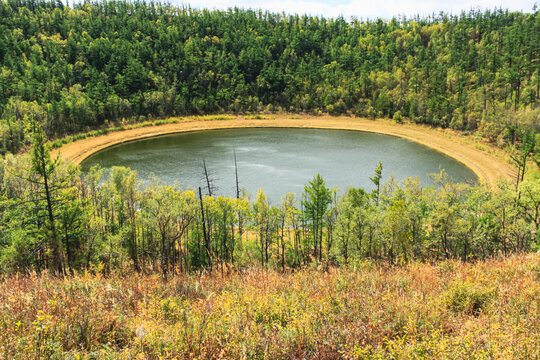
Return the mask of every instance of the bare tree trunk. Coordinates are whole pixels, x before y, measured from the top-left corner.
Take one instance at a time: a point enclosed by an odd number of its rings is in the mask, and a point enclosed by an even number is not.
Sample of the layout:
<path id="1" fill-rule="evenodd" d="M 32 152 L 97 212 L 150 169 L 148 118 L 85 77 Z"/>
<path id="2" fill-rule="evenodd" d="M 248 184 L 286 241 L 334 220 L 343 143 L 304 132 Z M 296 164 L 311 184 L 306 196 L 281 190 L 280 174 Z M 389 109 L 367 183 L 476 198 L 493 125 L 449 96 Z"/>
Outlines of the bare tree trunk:
<path id="1" fill-rule="evenodd" d="M 207 185 L 208 191 L 208 195 L 211 196 L 212 196 L 212 189 L 211 185 L 207 168 L 204 158 L 203 161 L 203 165 L 204 173 Z"/>
<path id="2" fill-rule="evenodd" d="M 284 216 L 282 221 L 281 228 L 281 256 L 282 270 L 284 273 L 285 269 L 285 258 L 284 253 L 285 249 L 284 238 L 285 217 Z"/>
<path id="3" fill-rule="evenodd" d="M 234 153 L 235 171 L 236 189 L 236 198 L 239 199 L 240 195 L 239 185 L 238 172 L 237 160 L 235 148 L 233 148 Z"/>
<path id="4" fill-rule="evenodd" d="M 209 237 L 208 237 L 206 229 L 205 214 L 202 196 L 202 192 L 200 186 L 199 188 L 199 194 L 201 210 L 202 217 L 203 233 L 207 258 L 207 266 L 210 270 L 211 272 L 212 268 L 212 261 L 211 256 L 210 241 Z"/>

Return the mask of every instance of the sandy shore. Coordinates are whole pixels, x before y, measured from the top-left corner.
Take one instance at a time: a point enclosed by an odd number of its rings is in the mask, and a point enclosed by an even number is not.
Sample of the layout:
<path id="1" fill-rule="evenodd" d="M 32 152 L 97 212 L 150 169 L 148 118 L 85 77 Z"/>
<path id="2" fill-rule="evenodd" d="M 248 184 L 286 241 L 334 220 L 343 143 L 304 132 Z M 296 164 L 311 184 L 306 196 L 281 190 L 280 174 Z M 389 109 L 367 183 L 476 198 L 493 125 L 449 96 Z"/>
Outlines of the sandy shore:
<path id="1" fill-rule="evenodd" d="M 93 154 L 108 147 L 129 141 L 175 133 L 215 129 L 262 127 L 281 127 L 355 130 L 378 133 L 396 136 L 411 140 L 439 151 L 458 160 L 468 167 L 481 179 L 495 187 L 497 179 L 513 179 L 513 170 L 506 160 L 506 156 L 498 149 L 485 143 L 480 143 L 469 137 L 461 136 L 450 130 L 443 130 L 415 124 L 397 124 L 391 121 L 382 119 L 374 120 L 346 117 L 314 116 L 282 115 L 269 115 L 264 119 L 255 119 L 240 117 L 229 120 L 198 119 L 189 117 L 181 119 L 175 123 L 131 129 L 83 139 L 64 145 L 52 154 L 60 153 L 61 158 L 70 160 L 78 164 Z"/>

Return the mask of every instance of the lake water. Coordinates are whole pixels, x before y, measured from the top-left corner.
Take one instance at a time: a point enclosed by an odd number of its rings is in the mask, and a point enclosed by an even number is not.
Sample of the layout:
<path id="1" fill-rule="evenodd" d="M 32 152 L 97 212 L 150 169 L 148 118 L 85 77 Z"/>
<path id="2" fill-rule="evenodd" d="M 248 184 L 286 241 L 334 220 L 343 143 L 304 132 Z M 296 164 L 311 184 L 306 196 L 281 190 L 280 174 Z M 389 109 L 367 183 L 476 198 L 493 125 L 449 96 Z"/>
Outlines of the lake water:
<path id="1" fill-rule="evenodd" d="M 305 185 L 318 173 L 322 175 L 328 187 L 336 187 L 343 191 L 350 186 L 361 187 L 371 192 L 374 186 L 369 179 L 380 160 L 383 165 L 383 180 L 387 180 L 392 173 L 399 181 L 411 176 L 419 177 L 422 185 L 433 185 L 429 174 L 438 173 L 442 167 L 456 181 L 472 182 L 477 179 L 476 175 L 463 164 L 439 152 L 406 139 L 385 135 L 355 131 L 276 128 L 253 128 L 245 129 L 211 130 L 178 134 L 132 142 L 109 148 L 96 154 L 83 162 L 83 171 L 96 163 L 104 167 L 125 166 L 136 170 L 141 181 L 148 182 L 152 175 L 171 185 L 176 182 L 183 188 L 206 187 L 202 164 L 204 159 L 212 180 L 215 195 L 235 196 L 235 177 L 234 150 L 236 154 L 240 187 L 246 189 L 254 199 L 259 188 L 263 188 L 273 205 L 279 202 L 282 195 L 289 191 L 301 194 Z"/>

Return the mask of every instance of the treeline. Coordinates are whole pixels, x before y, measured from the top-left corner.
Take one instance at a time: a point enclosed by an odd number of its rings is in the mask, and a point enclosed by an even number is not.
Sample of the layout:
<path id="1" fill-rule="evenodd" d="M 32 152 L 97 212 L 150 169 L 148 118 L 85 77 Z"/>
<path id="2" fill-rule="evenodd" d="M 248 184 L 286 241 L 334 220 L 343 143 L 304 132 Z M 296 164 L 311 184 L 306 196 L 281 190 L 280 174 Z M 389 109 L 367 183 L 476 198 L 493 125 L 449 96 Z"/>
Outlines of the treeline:
<path id="1" fill-rule="evenodd" d="M 436 178 L 437 187 L 422 187 L 413 178 L 401 183 L 392 180 L 381 185 L 383 168 L 380 163 L 372 176 L 373 192 L 351 187 L 342 195 L 330 190 L 318 174 L 307 184 L 299 199 L 292 193 L 285 194 L 279 204 L 270 204 L 261 189 L 252 202 L 240 193 L 236 199 L 207 194 L 208 189 L 184 190 L 155 181 L 143 187 L 138 183 L 136 173 L 128 168 L 114 167 L 107 175 L 104 169 L 95 166 L 86 174 L 75 167 L 50 160 L 42 128 L 35 126 L 32 153 L 24 156 L 7 154 L 0 168 L 0 273 L 50 270 L 57 273 L 90 268 L 106 270 L 131 268 L 138 271 L 185 272 L 203 269 L 225 271 L 233 267 L 237 268 L 258 266 L 283 270 L 311 265 L 338 266 L 366 259 L 396 264 L 411 261 L 433 261 L 439 259 L 483 259 L 502 254 L 525 252 L 540 248 L 540 181 L 524 180 L 517 186 L 503 183 L 499 191 L 493 192 L 484 186 L 452 183 L 442 171 Z"/>
<path id="2" fill-rule="evenodd" d="M 30 125 L 35 120 L 43 125 L 49 138 L 102 126 L 124 119 L 136 120 L 174 115 L 231 112 L 279 111 L 340 114 L 351 114 L 364 117 L 389 117 L 400 121 L 404 118 L 420 123 L 471 131 L 478 130 L 490 139 L 514 142 L 523 133 L 539 125 L 538 101 L 540 94 L 540 17 L 537 11 L 524 13 L 499 10 L 417 18 L 367 21 L 323 18 L 234 9 L 223 11 L 197 10 L 152 2 L 103 1 L 76 3 L 70 8 L 59 1 L 10 0 L 0 2 L 0 152 L 13 152 L 31 142 Z"/>

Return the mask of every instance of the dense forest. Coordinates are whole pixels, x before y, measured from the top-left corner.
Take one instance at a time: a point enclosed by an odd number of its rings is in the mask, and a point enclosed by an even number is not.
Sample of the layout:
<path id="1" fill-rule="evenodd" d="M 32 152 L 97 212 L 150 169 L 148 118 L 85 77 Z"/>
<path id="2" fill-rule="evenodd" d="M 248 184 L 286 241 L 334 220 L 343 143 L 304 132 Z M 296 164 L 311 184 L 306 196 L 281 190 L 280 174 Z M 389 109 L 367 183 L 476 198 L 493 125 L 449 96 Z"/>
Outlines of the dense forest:
<path id="1" fill-rule="evenodd" d="M 0 152 L 13 152 L 31 142 L 30 127 L 34 120 L 43 125 L 48 138 L 84 131 L 126 119 L 130 121 L 186 114 L 276 111 L 341 114 L 369 117 L 386 117 L 469 131 L 480 130 L 480 134 L 492 140 L 513 142 L 531 128 L 538 128 L 540 87 L 540 17 L 537 11 L 522 13 L 499 10 L 417 18 L 384 20 L 333 19 L 234 9 L 223 11 L 198 10 L 151 2 L 102 1 L 76 3 L 69 7 L 59 1 L 10 0 L 0 2 Z"/>
<path id="2" fill-rule="evenodd" d="M 232 269 L 257 267 L 283 270 L 311 265 L 327 267 L 355 263 L 368 259 L 393 264 L 454 259 L 465 261 L 540 250 L 540 180 L 526 178 L 515 184 L 501 182 L 499 191 L 492 192 L 486 186 L 453 183 L 443 171 L 434 177 L 438 187 L 422 187 L 413 178 L 401 183 L 392 179 L 382 184 L 383 166 L 380 162 L 371 178 L 373 189 L 349 188 L 343 196 L 328 188 L 319 174 L 307 183 L 301 195 L 285 194 L 279 204 L 270 204 L 262 189 L 251 201 L 238 187 L 236 199 L 212 194 L 212 188 L 190 190 L 162 184 L 158 179 L 144 187 L 138 182 L 136 172 L 124 167 L 114 167 L 108 173 L 97 165 L 85 174 L 71 164 L 51 159 L 42 126 L 34 124 L 32 152 L 26 156 L 7 154 L 0 170 L 0 271 L 6 273 L 50 270 L 59 274 L 79 269 L 97 269 L 108 272 L 118 269 L 161 272 L 166 278 L 169 273 L 215 270 L 228 273 Z"/>

